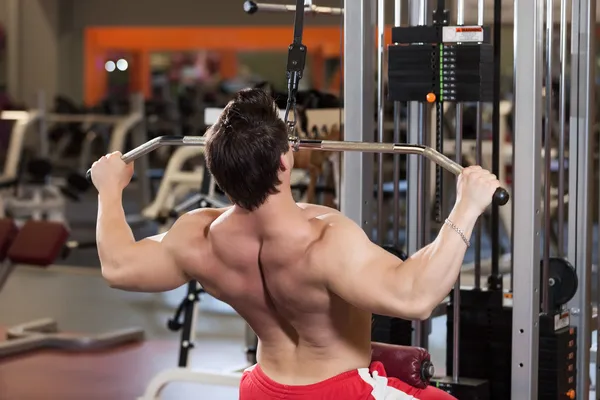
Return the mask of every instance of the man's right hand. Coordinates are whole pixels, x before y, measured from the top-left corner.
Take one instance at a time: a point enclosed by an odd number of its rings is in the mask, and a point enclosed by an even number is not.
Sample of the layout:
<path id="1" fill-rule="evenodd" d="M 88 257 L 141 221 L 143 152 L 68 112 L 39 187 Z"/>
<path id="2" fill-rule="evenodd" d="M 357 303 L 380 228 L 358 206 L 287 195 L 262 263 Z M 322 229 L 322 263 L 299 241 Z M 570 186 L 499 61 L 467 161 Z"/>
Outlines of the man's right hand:
<path id="1" fill-rule="evenodd" d="M 464 169 L 458 178 L 457 185 L 457 197 L 456 204 L 467 210 L 474 213 L 479 217 L 491 203 L 496 189 L 501 185 L 495 175 L 484 169 L 479 166 L 471 166 Z"/>

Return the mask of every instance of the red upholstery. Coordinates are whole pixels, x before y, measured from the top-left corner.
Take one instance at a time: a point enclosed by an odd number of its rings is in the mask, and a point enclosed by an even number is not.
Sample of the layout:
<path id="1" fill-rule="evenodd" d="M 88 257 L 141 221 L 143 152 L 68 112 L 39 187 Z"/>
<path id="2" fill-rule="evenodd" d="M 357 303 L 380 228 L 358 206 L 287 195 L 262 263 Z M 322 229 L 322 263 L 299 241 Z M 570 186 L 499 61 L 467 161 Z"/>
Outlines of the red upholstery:
<path id="1" fill-rule="evenodd" d="M 17 234 L 18 229 L 13 220 L 4 218 L 6 219 L 0 219 L 0 263 L 6 258 L 8 250 L 10 246 L 14 240 Z"/>
<path id="2" fill-rule="evenodd" d="M 384 366 L 388 376 L 397 378 L 410 385 L 422 389 L 428 386 L 430 380 L 433 375 L 433 365 L 430 360 L 430 355 L 427 350 L 417 347 L 394 345 L 376 342 L 372 342 L 372 361 L 380 361 Z"/>
<path id="3" fill-rule="evenodd" d="M 14 263 L 27 264 L 45 267 L 53 263 L 60 255 L 69 236 L 69 232 L 63 224 L 57 222 L 43 221 L 37 221 L 29 220 L 21 229 L 10 247 L 8 251 L 8 258 Z"/>

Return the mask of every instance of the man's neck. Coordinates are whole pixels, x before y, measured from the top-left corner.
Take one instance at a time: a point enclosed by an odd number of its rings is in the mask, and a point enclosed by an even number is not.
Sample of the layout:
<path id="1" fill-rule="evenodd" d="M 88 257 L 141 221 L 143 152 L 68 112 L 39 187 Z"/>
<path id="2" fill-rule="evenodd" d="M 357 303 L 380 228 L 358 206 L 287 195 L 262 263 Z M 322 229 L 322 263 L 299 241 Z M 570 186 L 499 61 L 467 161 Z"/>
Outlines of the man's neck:
<path id="1" fill-rule="evenodd" d="M 281 190 L 280 192 L 269 196 L 265 202 L 257 209 L 249 213 L 258 223 L 273 226 L 282 221 L 290 222 L 288 221 L 300 215 L 301 210 L 297 205 L 292 195 L 291 191 Z"/>

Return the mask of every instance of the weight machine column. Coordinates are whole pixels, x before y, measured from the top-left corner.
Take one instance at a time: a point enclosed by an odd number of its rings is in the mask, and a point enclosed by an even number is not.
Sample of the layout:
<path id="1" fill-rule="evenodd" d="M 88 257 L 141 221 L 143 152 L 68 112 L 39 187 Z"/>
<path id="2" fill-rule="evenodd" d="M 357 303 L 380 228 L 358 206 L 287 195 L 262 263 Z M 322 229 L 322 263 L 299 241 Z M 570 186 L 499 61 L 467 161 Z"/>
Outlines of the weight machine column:
<path id="1" fill-rule="evenodd" d="M 514 8 L 515 86 L 514 158 L 514 187 L 513 199 L 514 209 L 514 220 L 519 222 L 518 229 L 513 229 L 514 241 L 514 291 L 512 339 L 511 392 L 511 399 L 538 399 L 539 312 L 540 302 L 539 294 L 540 284 L 540 198 L 542 111 L 543 33 L 544 25 L 544 0 L 516 0 Z"/>
<path id="2" fill-rule="evenodd" d="M 374 57 L 375 45 L 374 34 L 376 26 L 375 19 L 375 1 L 344 0 L 344 83 L 344 140 L 349 141 L 355 141 L 374 142 L 375 119 L 374 99 L 375 87 L 374 76 L 375 72 Z M 343 213 L 362 227 L 369 237 L 373 237 L 373 178 L 374 158 L 372 153 L 348 152 L 343 155 L 340 200 L 340 208 Z"/>
<path id="3" fill-rule="evenodd" d="M 406 174 L 407 184 L 406 211 L 406 222 L 407 230 L 406 234 L 407 252 L 409 256 L 415 253 L 430 241 L 429 238 L 430 234 L 427 228 L 430 224 L 425 222 L 429 215 L 429 207 L 430 201 L 427 189 L 427 182 L 428 162 L 421 157 L 407 156 L 407 170 Z M 407 143 L 426 144 L 424 139 L 430 135 L 427 129 L 427 106 L 421 102 L 408 102 L 407 123 Z M 428 0 L 410 0 L 409 5 L 409 26 L 427 25 L 428 16 Z M 428 333 L 425 324 L 421 321 L 414 321 L 413 326 L 414 327 L 412 345 L 427 348 L 428 344 Z"/>
<path id="4" fill-rule="evenodd" d="M 594 45 L 596 6 L 596 1 L 576 0 L 572 2 L 571 35 L 571 90 L 569 138 L 569 186 L 568 235 L 569 247 L 567 256 L 574 264 L 578 275 L 579 285 L 577 293 L 568 304 L 571 314 L 571 325 L 577 327 L 577 356 L 576 365 L 578 378 L 576 388 L 577 398 L 585 400 L 589 399 L 589 376 L 591 337 L 591 330 L 597 327 L 591 326 L 591 255 L 592 221 L 590 188 L 592 184 L 593 152 L 595 148 L 593 127 L 594 119 L 594 96 L 595 84 L 594 79 L 595 61 L 594 57 L 596 50 Z M 598 366 L 596 366 L 596 376 L 598 376 Z"/>

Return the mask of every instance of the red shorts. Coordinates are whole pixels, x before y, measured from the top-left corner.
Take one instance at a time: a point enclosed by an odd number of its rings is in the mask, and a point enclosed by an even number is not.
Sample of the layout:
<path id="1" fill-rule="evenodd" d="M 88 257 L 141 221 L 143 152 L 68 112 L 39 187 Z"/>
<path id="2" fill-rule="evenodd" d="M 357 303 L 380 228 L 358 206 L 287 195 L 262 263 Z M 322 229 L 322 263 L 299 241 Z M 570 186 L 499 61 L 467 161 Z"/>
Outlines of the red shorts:
<path id="1" fill-rule="evenodd" d="M 240 385 L 240 400 L 265 400 L 269 399 L 310 400 L 340 399 L 347 400 L 454 400 L 456 398 L 441 390 L 429 385 L 426 389 L 418 389 L 407 384 L 396 378 L 387 378 L 382 362 L 373 362 L 369 369 L 364 368 L 347 372 L 318 383 L 304 386 L 293 386 L 280 384 L 267 377 L 258 365 L 253 366 L 245 371 L 242 377 Z"/>

